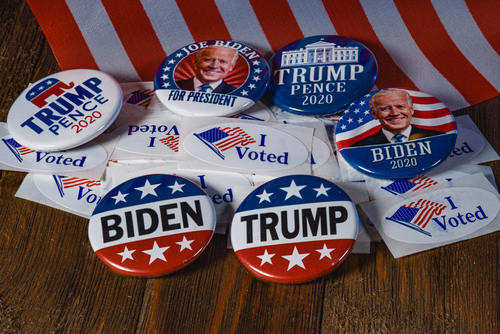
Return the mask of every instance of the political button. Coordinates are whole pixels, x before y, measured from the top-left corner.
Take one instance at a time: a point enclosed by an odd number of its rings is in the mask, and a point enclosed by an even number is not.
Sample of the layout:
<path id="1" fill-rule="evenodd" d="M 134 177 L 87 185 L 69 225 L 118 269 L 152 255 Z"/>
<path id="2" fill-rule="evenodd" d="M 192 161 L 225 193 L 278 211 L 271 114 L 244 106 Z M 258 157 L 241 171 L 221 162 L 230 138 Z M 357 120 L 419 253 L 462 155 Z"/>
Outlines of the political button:
<path id="1" fill-rule="evenodd" d="M 333 183 L 318 177 L 306 175 L 294 175 L 277 178 L 258 187 L 242 201 L 234 216 L 231 227 L 231 242 L 238 258 L 255 276 L 263 280 L 284 283 L 300 283 L 318 278 L 331 272 L 343 261 L 353 248 L 358 233 L 358 218 L 355 205 L 344 191 Z"/>
<path id="2" fill-rule="evenodd" d="M 181 115 L 192 116 L 224 116 L 233 114 L 250 108 L 266 91 L 270 75 L 269 67 L 265 59 L 259 52 L 248 46 L 233 41 L 219 40 L 210 40 L 191 44 L 180 49 L 173 53 L 162 62 L 155 75 L 154 86 L 159 100 L 170 110 Z"/>
<path id="3" fill-rule="evenodd" d="M 60 72 L 46 77 L 36 82 L 23 91 L 13 104 L 8 114 L 7 123 L 9 132 L 18 143 L 30 149 L 45 152 L 51 152 L 64 150 L 76 147 L 89 141 L 101 134 L 110 126 L 119 113 L 122 103 L 122 91 L 116 80 L 107 74 L 94 70 L 80 69 Z"/>
<path id="4" fill-rule="evenodd" d="M 449 156 L 455 144 L 457 133 L 457 127 L 453 116 L 449 109 L 438 99 L 426 93 L 414 90 L 390 88 L 381 90 L 367 94 L 354 102 L 344 111 L 337 124 L 335 138 L 337 146 L 343 158 L 354 168 L 360 172 L 375 178 L 398 180 L 406 180 L 423 174 L 435 168 Z"/>
<path id="5" fill-rule="evenodd" d="M 188 265 L 201 254 L 213 236 L 215 225 L 215 211 L 211 200 L 202 189 L 190 181 L 174 175 L 152 174 L 131 179 L 114 188 L 103 197 L 96 207 L 89 222 L 89 238 L 93 249 L 98 257 L 115 272 L 125 275 L 143 277 L 156 277 L 174 272 Z"/>
<path id="6" fill-rule="evenodd" d="M 291 43 L 279 50 L 270 61 L 272 72 L 269 88 L 274 104 L 286 111 L 297 114 L 309 116 L 322 116 L 337 112 L 371 90 L 376 80 L 378 69 L 376 59 L 370 50 L 360 43 L 348 38 L 332 35 L 323 35 L 308 37 Z"/>

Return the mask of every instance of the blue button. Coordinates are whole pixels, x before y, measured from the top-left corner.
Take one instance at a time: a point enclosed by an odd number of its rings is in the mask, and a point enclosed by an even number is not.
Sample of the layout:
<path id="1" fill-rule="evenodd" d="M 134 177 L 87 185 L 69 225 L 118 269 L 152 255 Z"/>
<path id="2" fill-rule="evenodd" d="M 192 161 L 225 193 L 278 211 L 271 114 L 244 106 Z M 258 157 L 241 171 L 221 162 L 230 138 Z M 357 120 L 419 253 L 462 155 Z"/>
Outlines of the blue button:
<path id="1" fill-rule="evenodd" d="M 378 68 L 375 58 L 371 51 L 359 42 L 344 37 L 323 35 L 308 37 L 294 42 L 280 49 L 273 57 L 270 62 L 273 75 L 269 87 L 274 104 L 286 111 L 302 115 L 313 116 L 321 116 L 338 112 L 355 100 L 371 90 L 376 80 Z"/>
<path id="2" fill-rule="evenodd" d="M 265 92 L 269 82 L 270 72 L 269 67 L 264 57 L 256 50 L 238 42 L 222 40 L 211 40 L 194 43 L 186 46 L 173 53 L 162 62 L 155 75 L 154 85 L 157 96 L 167 108 L 176 113 L 188 116 L 227 116 L 250 108 Z"/>
<path id="3" fill-rule="evenodd" d="M 421 175 L 435 168 L 448 157 L 454 147 L 457 134 L 457 128 L 454 117 L 448 108 L 438 99 L 426 93 L 414 90 L 389 88 L 367 94 L 354 102 L 346 109 L 339 119 L 336 129 L 335 140 L 341 155 L 356 170 L 372 177 L 395 180 L 404 180 Z"/>

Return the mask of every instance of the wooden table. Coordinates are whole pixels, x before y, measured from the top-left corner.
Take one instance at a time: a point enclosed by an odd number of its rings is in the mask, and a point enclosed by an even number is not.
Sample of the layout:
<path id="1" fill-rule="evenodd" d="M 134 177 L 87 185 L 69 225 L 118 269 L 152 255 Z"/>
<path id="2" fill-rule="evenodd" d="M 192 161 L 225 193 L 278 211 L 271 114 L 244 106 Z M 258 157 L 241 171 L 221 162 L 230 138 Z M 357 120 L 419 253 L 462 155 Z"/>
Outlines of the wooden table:
<path id="1" fill-rule="evenodd" d="M 216 235 L 207 249 L 191 266 L 169 276 L 153 279 L 139 279 L 115 275 L 94 255 L 87 236 L 88 220 L 59 210 L 13 197 L 26 173 L 1 171 L 0 183 L 0 333 L 335 333 L 497 333 L 499 325 L 500 270 L 499 253 L 500 234 L 496 233 L 395 260 L 383 242 L 372 244 L 370 255 L 351 254 L 334 273 L 311 282 L 297 285 L 264 283 L 253 278 L 231 250 L 226 249 L 226 236 Z M 2 0 L 0 15 L 0 121 L 5 122 L 10 107 L 15 99 L 30 83 L 60 70 L 48 44 L 27 4 L 21 0 Z M 459 111 L 455 115 L 469 114 L 495 149 L 500 152 L 499 128 L 499 97 Z M 498 183 L 500 176 L 500 162 L 491 163 Z"/>

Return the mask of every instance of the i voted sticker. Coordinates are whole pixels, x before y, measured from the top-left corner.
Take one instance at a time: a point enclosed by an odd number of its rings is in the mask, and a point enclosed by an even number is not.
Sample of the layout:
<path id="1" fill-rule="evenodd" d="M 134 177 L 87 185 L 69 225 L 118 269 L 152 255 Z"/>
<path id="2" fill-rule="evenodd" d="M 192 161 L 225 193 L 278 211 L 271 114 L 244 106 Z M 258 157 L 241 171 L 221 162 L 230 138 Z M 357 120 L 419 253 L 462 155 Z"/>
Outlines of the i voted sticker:
<path id="1" fill-rule="evenodd" d="M 399 89 L 391 88 L 370 93 L 352 103 L 344 112 L 339 119 L 336 129 L 335 139 L 341 155 L 353 168 L 360 172 L 376 178 L 396 180 L 404 180 L 421 175 L 435 168 L 447 158 L 454 147 L 457 134 L 457 127 L 453 116 L 448 108 L 439 100 L 426 93 L 407 89 Z"/>
<path id="2" fill-rule="evenodd" d="M 446 169 L 446 167 L 451 167 L 468 161 L 472 159 L 482 152 L 485 145 L 485 141 L 482 136 L 474 131 L 464 128 L 459 128 L 455 146 L 446 161 L 444 161 L 440 168 Z"/>
<path id="3" fill-rule="evenodd" d="M 129 180 L 114 188 L 104 196 L 95 209 L 89 223 L 89 238 L 93 249 L 98 257 L 115 272 L 126 275 L 144 277 L 153 277 L 169 274 L 186 266 L 202 253 L 213 236 L 215 225 L 215 211 L 210 199 L 200 187 L 188 180 L 174 175 L 154 174 L 139 177 Z"/>
<path id="4" fill-rule="evenodd" d="M 266 60 L 259 52 L 248 46 L 233 41 L 221 40 L 211 40 L 194 43 L 186 46 L 173 53 L 162 62 L 156 73 L 154 81 L 155 90 L 159 99 L 168 109 L 181 115 L 194 116 L 227 116 L 249 108 L 262 97 L 267 88 L 270 75 L 269 67 Z"/>
<path id="5" fill-rule="evenodd" d="M 26 171 L 35 172 L 47 172 L 64 175 L 66 173 L 91 169 L 100 165 L 106 161 L 107 157 L 107 152 L 102 146 L 94 142 L 90 142 L 72 150 L 57 152 L 46 152 L 36 151 L 23 146 L 10 136 L 4 136 L 0 142 L 0 162 Z"/>
<path id="6" fill-rule="evenodd" d="M 309 151 L 301 141 L 290 134 L 272 127 L 256 124 L 234 122 L 236 123 L 221 123 L 200 128 L 186 135 L 183 141 L 183 147 L 189 154 L 196 158 L 212 164 L 243 170 L 258 171 L 273 171 L 293 168 L 306 162 L 309 156 Z"/>
<path id="7" fill-rule="evenodd" d="M 371 90 L 375 82 L 378 71 L 377 63 L 374 56 L 370 50 L 360 43 L 349 38 L 332 35 L 321 35 L 308 37 L 289 44 L 278 51 L 270 61 L 272 73 L 269 89 L 274 103 L 283 110 L 297 114 L 309 116 L 322 116 L 337 112 Z"/>
<path id="8" fill-rule="evenodd" d="M 383 232 L 393 239 L 412 244 L 427 244 L 455 240 L 466 236 L 488 225 L 497 215 L 500 209 L 500 201 L 496 195 L 483 189 L 467 187 L 457 187 L 434 191 L 405 200 L 387 210 L 383 216 L 381 222 Z"/>
<path id="9" fill-rule="evenodd" d="M 121 126 L 113 131 L 112 134 L 120 136 L 116 149 L 142 155 L 151 155 L 157 157 L 175 157 L 179 149 L 179 134 L 178 127 L 180 123 L 180 119 L 176 118 L 148 118 Z"/>
<path id="10" fill-rule="evenodd" d="M 34 174 L 34 182 L 39 191 L 43 193 L 48 198 L 56 203 L 81 214 L 90 217 L 96 206 L 101 201 L 100 181 L 77 177 L 72 177 L 53 175 Z"/>
<path id="11" fill-rule="evenodd" d="M 46 152 L 61 151 L 79 146 L 95 138 L 109 127 L 118 115 L 122 104 L 122 91 L 116 80 L 107 74 L 94 70 L 69 70 L 50 75 L 36 82 L 23 91 L 11 107 L 7 119 L 8 129 L 13 138 L 20 144 L 31 149 Z"/>
<path id="12" fill-rule="evenodd" d="M 358 220 L 355 205 L 344 191 L 331 182 L 318 177 L 305 175 L 296 175 L 277 178 L 262 185 L 253 191 L 239 206 L 234 216 L 231 227 L 231 242 L 238 258 L 254 275 L 263 280 L 285 283 L 299 283 L 315 279 L 331 272 L 343 261 L 350 252 L 356 239 L 358 230 Z"/>

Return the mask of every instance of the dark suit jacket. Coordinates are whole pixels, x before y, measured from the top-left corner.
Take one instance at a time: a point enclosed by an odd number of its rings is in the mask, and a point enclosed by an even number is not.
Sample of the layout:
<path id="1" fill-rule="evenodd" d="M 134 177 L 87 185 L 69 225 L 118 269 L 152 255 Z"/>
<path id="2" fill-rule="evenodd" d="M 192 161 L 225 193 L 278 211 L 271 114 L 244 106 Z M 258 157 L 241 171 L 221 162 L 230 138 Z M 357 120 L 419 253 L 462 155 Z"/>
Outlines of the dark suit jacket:
<path id="1" fill-rule="evenodd" d="M 237 88 L 233 86 L 228 84 L 223 80 L 212 92 L 213 93 L 227 94 L 235 90 Z M 181 89 L 184 90 L 194 91 L 195 90 L 194 83 L 194 77 L 188 79 L 176 81 L 177 86 Z"/>
<path id="2" fill-rule="evenodd" d="M 378 132 L 373 135 L 369 136 L 358 141 L 351 146 L 352 147 L 364 146 L 373 145 L 384 144 L 388 144 L 389 142 L 383 133 L 381 128 Z M 409 141 L 427 137 L 439 135 L 444 133 L 442 132 L 433 130 L 423 129 L 416 126 L 412 124 L 412 129 L 410 133 Z"/>

